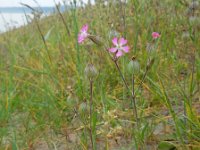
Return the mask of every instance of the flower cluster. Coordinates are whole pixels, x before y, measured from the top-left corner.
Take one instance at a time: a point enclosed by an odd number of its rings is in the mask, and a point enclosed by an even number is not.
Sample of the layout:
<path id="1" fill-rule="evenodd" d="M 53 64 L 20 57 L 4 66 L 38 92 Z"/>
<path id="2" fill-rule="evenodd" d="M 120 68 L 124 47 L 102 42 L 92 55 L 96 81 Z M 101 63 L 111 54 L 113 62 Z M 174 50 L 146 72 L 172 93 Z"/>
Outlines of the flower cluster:
<path id="1" fill-rule="evenodd" d="M 116 59 L 117 58 L 118 58 L 124 55 L 124 54 L 129 52 L 130 51 L 130 47 L 126 44 L 129 42 L 124 38 L 122 37 L 120 38 L 114 37 L 112 40 L 113 47 L 109 48 L 108 50 L 109 52 L 114 54 Z M 80 44 L 84 42 L 84 40 L 90 37 L 90 34 L 88 32 L 88 28 L 89 28 L 87 24 L 83 26 L 80 31 L 78 35 L 78 43 Z M 159 38 L 161 35 L 157 32 L 153 32 L 152 34 L 152 38 L 155 39 Z"/>

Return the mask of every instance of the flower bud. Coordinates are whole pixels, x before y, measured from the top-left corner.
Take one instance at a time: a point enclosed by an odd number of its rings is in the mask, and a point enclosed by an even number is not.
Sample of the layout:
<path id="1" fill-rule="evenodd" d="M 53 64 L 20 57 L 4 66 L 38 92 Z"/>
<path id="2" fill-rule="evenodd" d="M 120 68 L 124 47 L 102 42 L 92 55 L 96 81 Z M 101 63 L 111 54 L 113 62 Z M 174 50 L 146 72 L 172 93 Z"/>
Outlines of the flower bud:
<path id="1" fill-rule="evenodd" d="M 94 65 L 92 64 L 88 64 L 85 69 L 85 75 L 89 80 L 93 80 L 97 75 L 98 72 L 97 71 Z"/>
<path id="2" fill-rule="evenodd" d="M 134 74 L 138 74 L 140 70 L 140 65 L 136 58 L 134 56 L 130 62 L 129 62 L 128 66 L 128 70 L 129 72 Z"/>

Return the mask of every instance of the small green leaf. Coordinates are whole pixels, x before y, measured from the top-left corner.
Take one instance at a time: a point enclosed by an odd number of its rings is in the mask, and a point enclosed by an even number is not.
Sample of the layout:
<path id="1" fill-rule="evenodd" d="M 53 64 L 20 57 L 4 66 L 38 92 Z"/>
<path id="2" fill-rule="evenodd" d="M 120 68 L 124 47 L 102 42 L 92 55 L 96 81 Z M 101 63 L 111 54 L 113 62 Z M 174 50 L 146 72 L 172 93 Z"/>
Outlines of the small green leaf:
<path id="1" fill-rule="evenodd" d="M 167 141 L 161 141 L 158 145 L 158 150 L 177 150 L 176 146 L 171 142 Z"/>

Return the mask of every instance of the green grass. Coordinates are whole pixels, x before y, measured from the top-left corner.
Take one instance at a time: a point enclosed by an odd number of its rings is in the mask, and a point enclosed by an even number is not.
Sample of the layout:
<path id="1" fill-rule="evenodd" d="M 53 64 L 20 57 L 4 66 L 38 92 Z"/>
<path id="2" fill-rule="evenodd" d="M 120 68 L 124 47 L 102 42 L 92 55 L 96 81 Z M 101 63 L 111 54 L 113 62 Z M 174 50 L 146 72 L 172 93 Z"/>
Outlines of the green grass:
<path id="1" fill-rule="evenodd" d="M 63 24 L 63 20 L 58 13 L 43 19 L 38 20 L 39 31 L 35 21 L 25 27 L 0 35 L 0 149 L 87 149 L 91 148 L 89 133 L 89 83 L 84 73 L 85 68 L 88 63 L 93 63 L 99 72 L 94 81 L 93 113 L 93 136 L 96 140 L 94 144 L 97 150 L 132 149 L 168 149 L 175 147 L 179 149 L 191 149 L 198 150 L 200 146 L 200 102 L 199 98 L 200 66 L 200 25 L 198 21 L 191 23 L 186 13 L 191 1 L 173 0 L 162 1 L 158 0 L 130 0 L 127 4 L 111 3 L 107 6 L 98 3 L 94 6 L 86 6 L 85 8 L 73 9 L 63 14 L 66 24 Z M 154 58 L 155 60 L 142 85 L 136 92 L 137 109 L 139 118 L 139 125 L 137 129 L 132 109 L 130 93 L 126 89 L 114 64 L 102 47 L 96 45 L 88 39 L 81 46 L 77 42 L 77 35 L 81 26 L 88 23 L 90 33 L 102 37 L 107 45 L 111 46 L 110 32 L 116 30 L 121 36 L 126 35 L 131 52 L 120 58 L 118 62 L 130 88 L 133 74 L 128 71 L 128 65 L 133 55 L 137 57 L 141 67 L 140 71 L 135 77 L 135 89 L 139 87 L 149 58 Z M 147 43 L 153 43 L 151 35 L 153 31 L 161 32 L 161 38 L 157 40 L 155 53 L 149 54 L 146 49 Z M 194 14 L 200 19 L 199 7 Z M 188 31 L 189 37 L 183 37 L 183 33 Z M 70 36 L 65 28 L 69 28 Z M 46 47 L 45 47 L 42 37 L 45 39 Z"/>

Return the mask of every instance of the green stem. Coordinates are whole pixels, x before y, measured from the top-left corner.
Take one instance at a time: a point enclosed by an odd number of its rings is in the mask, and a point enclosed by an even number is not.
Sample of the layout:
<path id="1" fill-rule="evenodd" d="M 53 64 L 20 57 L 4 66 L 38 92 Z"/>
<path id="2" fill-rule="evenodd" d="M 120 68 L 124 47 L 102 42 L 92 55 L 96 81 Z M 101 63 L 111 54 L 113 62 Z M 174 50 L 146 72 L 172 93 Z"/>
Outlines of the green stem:
<path id="1" fill-rule="evenodd" d="M 93 136 L 93 132 L 92 128 L 93 130 L 92 125 L 92 117 L 93 103 L 93 82 L 94 81 L 90 80 L 90 137 L 92 146 L 92 150 L 94 150 L 94 145 L 93 138 L 92 134 Z"/>
<path id="2" fill-rule="evenodd" d="M 135 115 L 137 126 L 139 125 L 138 118 L 138 116 L 136 104 L 134 93 L 132 92 L 131 91 L 122 73 L 117 62 L 117 60 L 114 60 L 114 62 L 122 79 L 124 83 L 124 84 L 127 89 L 131 94 L 132 101 L 134 105 L 133 108 L 133 114 L 135 114 Z"/>

